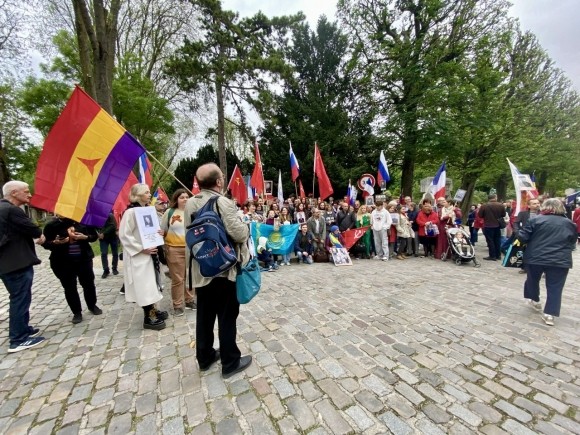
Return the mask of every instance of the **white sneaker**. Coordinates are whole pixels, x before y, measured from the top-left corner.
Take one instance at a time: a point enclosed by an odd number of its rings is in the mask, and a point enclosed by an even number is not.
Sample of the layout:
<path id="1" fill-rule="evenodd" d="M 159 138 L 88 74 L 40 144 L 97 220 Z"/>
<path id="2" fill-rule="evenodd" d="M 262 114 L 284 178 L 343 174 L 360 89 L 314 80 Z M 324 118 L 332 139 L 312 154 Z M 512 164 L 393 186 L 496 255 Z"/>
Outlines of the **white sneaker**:
<path id="1" fill-rule="evenodd" d="M 531 307 L 536 310 L 541 310 L 542 308 L 542 303 L 539 301 L 537 302 L 530 299 L 526 299 L 527 304 Z"/>
<path id="2" fill-rule="evenodd" d="M 542 314 L 542 319 L 546 325 L 550 326 L 554 326 L 554 320 L 553 316 L 545 314 Z"/>
<path id="3" fill-rule="evenodd" d="M 286 263 L 282 262 L 278 265 L 280 266 L 284 266 L 285 264 Z"/>
<path id="4" fill-rule="evenodd" d="M 376 255 L 373 257 L 375 260 L 379 260 L 381 258 L 377 255 Z"/>
<path id="5" fill-rule="evenodd" d="M 390 259 L 386 256 L 383 256 L 382 259 L 382 261 L 387 261 Z"/>
<path id="6" fill-rule="evenodd" d="M 290 262 L 286 262 L 286 266 L 290 266 L 291 265 Z"/>

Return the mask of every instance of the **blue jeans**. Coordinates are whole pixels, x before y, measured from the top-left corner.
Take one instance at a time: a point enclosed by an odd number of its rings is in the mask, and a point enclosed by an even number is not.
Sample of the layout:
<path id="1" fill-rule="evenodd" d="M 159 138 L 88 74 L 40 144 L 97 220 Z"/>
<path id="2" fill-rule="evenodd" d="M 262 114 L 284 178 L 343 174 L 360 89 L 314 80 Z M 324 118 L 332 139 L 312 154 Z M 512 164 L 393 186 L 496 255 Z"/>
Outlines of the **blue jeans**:
<path id="1" fill-rule="evenodd" d="M 109 246 L 111 247 L 112 259 L 112 269 L 117 271 L 118 263 L 118 239 L 116 238 L 113 240 L 100 240 L 99 242 L 101 254 L 101 260 L 104 273 L 105 272 L 109 272 L 108 258 L 108 254 Z"/>
<path id="2" fill-rule="evenodd" d="M 527 278 L 524 285 L 524 298 L 538 302 L 540 293 L 540 280 L 543 273 L 545 273 L 545 279 L 547 294 L 544 310 L 545 314 L 551 315 L 556 317 L 560 315 L 561 302 L 563 290 L 569 269 L 560 267 L 547 266 L 532 264 L 526 264 L 525 269 L 527 272 Z"/>
<path id="3" fill-rule="evenodd" d="M 29 326 L 29 310 L 31 303 L 31 289 L 34 275 L 33 266 L 8 273 L 0 275 L 2 280 L 10 295 L 9 318 L 9 336 L 10 346 L 14 347 L 26 341 L 29 337 L 31 330 Z"/>

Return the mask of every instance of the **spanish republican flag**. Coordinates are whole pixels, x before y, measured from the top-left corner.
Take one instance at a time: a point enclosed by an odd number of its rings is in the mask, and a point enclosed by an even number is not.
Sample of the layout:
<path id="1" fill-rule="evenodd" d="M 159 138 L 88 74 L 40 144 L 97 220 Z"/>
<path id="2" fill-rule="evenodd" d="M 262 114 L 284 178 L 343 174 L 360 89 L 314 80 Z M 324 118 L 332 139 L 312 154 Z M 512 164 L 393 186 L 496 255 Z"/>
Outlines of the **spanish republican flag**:
<path id="1" fill-rule="evenodd" d="M 35 180 L 35 193 L 31 201 L 32 206 L 56 213 L 87 225 L 99 227 L 103 226 L 117 197 L 139 157 L 145 153 L 143 146 L 80 88 L 76 87 L 62 112 L 46 138 L 38 163 Z"/>

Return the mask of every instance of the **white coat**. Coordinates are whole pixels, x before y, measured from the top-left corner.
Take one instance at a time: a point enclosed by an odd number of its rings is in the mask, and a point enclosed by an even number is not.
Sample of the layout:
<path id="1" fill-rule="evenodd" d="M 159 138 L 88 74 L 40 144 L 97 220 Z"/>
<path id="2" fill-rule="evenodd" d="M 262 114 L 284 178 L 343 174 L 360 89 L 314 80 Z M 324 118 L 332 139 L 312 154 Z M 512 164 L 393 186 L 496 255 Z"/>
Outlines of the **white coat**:
<path id="1" fill-rule="evenodd" d="M 123 247 L 124 279 L 125 293 L 125 297 L 128 302 L 134 302 L 142 307 L 150 305 L 155 303 L 162 299 L 162 294 L 158 289 L 156 281 L 154 265 L 151 255 L 142 253 L 143 247 L 133 209 L 129 208 L 125 212 L 122 218 L 119 228 L 119 238 Z"/>

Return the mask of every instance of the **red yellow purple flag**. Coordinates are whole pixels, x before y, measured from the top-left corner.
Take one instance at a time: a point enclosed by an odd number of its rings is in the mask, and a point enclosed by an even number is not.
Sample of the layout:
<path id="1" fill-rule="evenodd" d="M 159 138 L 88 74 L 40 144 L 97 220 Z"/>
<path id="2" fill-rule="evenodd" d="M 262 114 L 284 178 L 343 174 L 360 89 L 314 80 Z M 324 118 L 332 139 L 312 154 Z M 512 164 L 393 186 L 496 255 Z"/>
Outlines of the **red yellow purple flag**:
<path id="1" fill-rule="evenodd" d="M 144 147 L 80 88 L 76 87 L 62 112 L 46 138 L 38 163 L 35 180 L 35 193 L 30 203 L 35 207 L 56 213 L 87 225 L 100 227 L 104 224 L 117 197 L 137 160 L 145 151 Z"/>

